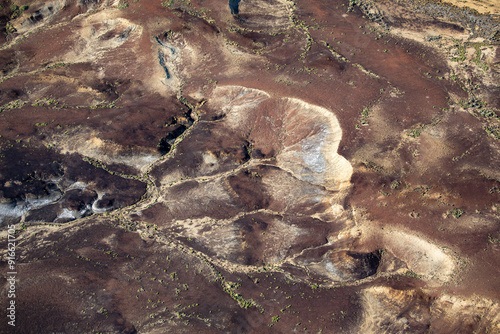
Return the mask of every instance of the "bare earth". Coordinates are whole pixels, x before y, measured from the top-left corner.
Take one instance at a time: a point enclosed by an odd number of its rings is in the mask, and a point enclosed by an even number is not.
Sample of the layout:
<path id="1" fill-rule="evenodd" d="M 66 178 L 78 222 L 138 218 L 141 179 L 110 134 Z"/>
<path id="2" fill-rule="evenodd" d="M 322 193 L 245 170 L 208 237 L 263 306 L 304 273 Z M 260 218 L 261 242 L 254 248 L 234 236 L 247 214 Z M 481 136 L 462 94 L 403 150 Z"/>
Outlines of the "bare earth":
<path id="1" fill-rule="evenodd" d="M 500 333 L 500 6 L 497 1 L 440 1 L 242 0 L 239 6 L 240 16 L 232 16 L 226 0 L 0 1 L 0 260 L 0 307 L 3 311 L 15 300 L 15 327 L 8 324 L 7 312 L 0 319 L 0 333 Z M 15 225 L 16 298 L 10 298 L 8 236 L 11 225 Z"/>
<path id="2" fill-rule="evenodd" d="M 500 2 L 493 0 L 461 0 L 457 1 L 446 1 L 444 2 L 449 3 L 458 7 L 467 7 L 475 10 L 480 13 L 485 14 L 500 15 Z"/>

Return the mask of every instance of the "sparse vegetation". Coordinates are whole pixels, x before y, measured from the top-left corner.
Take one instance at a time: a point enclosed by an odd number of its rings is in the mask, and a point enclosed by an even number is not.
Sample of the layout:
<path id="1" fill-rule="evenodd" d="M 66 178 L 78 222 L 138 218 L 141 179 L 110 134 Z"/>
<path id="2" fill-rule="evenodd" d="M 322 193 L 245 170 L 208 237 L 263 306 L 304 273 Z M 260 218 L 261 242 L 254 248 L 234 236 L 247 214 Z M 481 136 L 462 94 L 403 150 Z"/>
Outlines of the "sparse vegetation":
<path id="1" fill-rule="evenodd" d="M 29 5 L 23 5 L 19 7 L 19 6 L 15 4 L 11 4 L 10 7 L 11 14 L 10 17 L 11 20 L 15 19 L 20 16 L 22 15 L 22 13 L 29 9 Z"/>
<path id="2" fill-rule="evenodd" d="M 449 210 L 449 214 L 450 214 L 457 219 L 461 217 L 465 212 L 462 209 L 456 208 Z"/>
<path id="3" fill-rule="evenodd" d="M 496 243 L 500 244 L 500 238 L 495 238 L 490 234 L 488 234 L 488 241 L 493 244 L 498 244 Z"/>
<path id="4" fill-rule="evenodd" d="M 423 48 L 356 14 L 345 15 L 347 4 L 317 7 L 289 0 L 287 4 L 260 2 L 237 20 L 218 7 L 216 21 L 209 16 L 215 2 L 172 0 L 141 4 L 149 9 L 162 5 L 161 13 L 148 13 L 134 0 L 84 4 L 75 10 L 38 22 L 33 31 L 5 36 L 17 42 L 3 44 L 3 57 L 16 60 L 5 65 L 2 88 L 0 161 L 2 178 L 8 169 L 18 169 L 24 179 L 2 179 L 0 193 L 17 195 L 19 205 L 3 198 L 0 209 L 22 212 L 17 224 L 23 267 L 19 278 L 36 269 L 45 278 L 56 264 L 57 306 L 68 307 L 69 322 L 85 333 L 122 329 L 141 332 L 202 331 L 257 332 L 268 326 L 277 332 L 345 332 L 363 326 L 365 306 L 392 304 L 391 310 L 372 308 L 370 312 L 388 312 L 390 320 L 403 312 L 394 300 L 403 296 L 405 312 L 415 315 L 410 322 L 391 322 L 395 332 L 426 327 L 427 322 L 419 317 L 422 305 L 447 312 L 439 299 L 448 278 L 439 275 L 461 252 L 461 241 L 441 253 L 440 241 L 463 235 L 470 210 L 481 208 L 479 219 L 498 218 L 499 206 L 492 203 L 498 196 L 497 180 L 477 176 L 477 169 L 485 171 L 500 134 L 490 92 L 478 79 L 479 67 L 493 54 L 478 44 L 457 42 L 454 65 L 449 66 L 432 45 L 446 42 L 448 33 Z M 150 35 L 166 30 L 161 38 L 176 46 L 164 55 L 174 67 L 175 80 L 159 82 L 151 54 L 161 47 Z M 342 166 L 329 158 L 338 148 L 327 147 L 333 137 L 347 166 L 341 193 L 333 179 L 345 171 L 334 170 L 335 177 L 311 181 L 320 172 L 303 170 L 294 163 L 325 164 L 327 172 Z M 474 236 L 486 252 L 496 252 L 500 241 L 494 229 L 474 228 Z M 62 177 L 35 165 L 42 154 L 31 147 L 35 143 L 55 156 L 54 170 L 61 166 Z M 123 29 L 130 24 L 143 34 L 116 48 Z M 366 267 L 373 268 L 360 249 L 383 261 L 373 276 L 365 277 Z M 366 18 L 381 15 L 364 7 L 365 1 L 349 1 L 348 13 L 358 7 Z M 471 195 L 463 189 L 479 180 L 474 202 L 489 205 L 465 206 Z M 438 81 L 437 72 L 446 79 L 448 68 L 456 72 L 449 77 L 468 89 L 464 93 L 451 81 Z M 79 217 L 70 223 L 44 223 L 35 219 L 65 219 L 63 215 Z M 93 44 L 97 38 L 104 46 L 78 54 L 80 44 Z M 35 207 L 48 193 L 58 194 L 48 207 Z M 154 146 L 166 137 L 169 149 L 162 156 Z M 369 226 L 378 240 L 369 240 L 372 233 L 359 235 L 358 226 Z M 11 141 L 26 151 L 8 156 Z M 422 234 L 433 244 L 418 253 Z M 490 312 L 481 305 L 481 325 L 487 323 Z M 436 147 L 453 147 L 452 155 L 432 150 Z M 352 272 L 353 279 L 334 275 L 335 270 Z M 12 33 L 23 18 L 5 26 Z M 53 291 L 42 279 L 38 291 Z M 267 92 L 262 93 L 243 86 L 228 90 L 228 86 L 247 85 Z M 293 99 L 303 100 L 291 109 L 286 109 Z M 425 272 L 429 260 L 437 272 Z M 89 218 L 84 210 L 101 209 Z M 388 247 L 379 254 L 368 247 Z M 313 105 L 302 115 L 303 102 Z M 447 218 L 465 216 L 455 224 Z M 315 114 L 316 105 L 329 110 Z M 165 137 L 179 128 L 180 136 Z M 442 108 L 449 94 L 449 109 Z M 343 205 L 346 194 L 351 205 Z"/>
<path id="5" fill-rule="evenodd" d="M 390 188 L 393 189 L 397 189 L 398 187 L 401 183 L 399 180 L 395 180 L 391 182 Z"/>
<path id="6" fill-rule="evenodd" d="M 129 3 L 127 1 L 121 0 L 118 5 L 119 10 L 120 9 L 124 9 L 129 7 Z"/>
<path id="7" fill-rule="evenodd" d="M 494 136 L 495 138 L 500 140 L 500 131 L 498 127 L 493 127 L 485 126 L 484 129 L 488 134 Z"/>

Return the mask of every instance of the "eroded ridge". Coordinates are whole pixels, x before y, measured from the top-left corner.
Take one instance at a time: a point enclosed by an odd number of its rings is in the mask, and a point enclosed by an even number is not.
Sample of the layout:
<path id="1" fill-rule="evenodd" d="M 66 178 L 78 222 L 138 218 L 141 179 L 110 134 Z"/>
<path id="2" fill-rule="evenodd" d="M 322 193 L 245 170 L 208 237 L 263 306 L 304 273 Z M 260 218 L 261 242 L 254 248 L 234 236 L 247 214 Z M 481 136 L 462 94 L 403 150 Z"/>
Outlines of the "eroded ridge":
<path id="1" fill-rule="evenodd" d="M 323 246 L 337 237 L 330 237 L 350 223 L 346 219 L 343 207 L 352 172 L 351 164 L 336 152 L 343 132 L 334 114 L 328 110 L 293 98 L 276 98 L 263 91 L 239 86 L 221 86 L 215 89 L 200 113 L 200 122 L 193 127 L 190 135 L 177 145 L 174 153 L 151 171 L 162 193 L 155 201 L 162 204 L 150 203 L 147 209 L 138 212 L 134 219 L 152 222 L 166 229 L 175 228 L 195 243 L 216 253 L 216 257 L 233 264 L 246 265 L 278 264 L 289 261 L 301 265 L 293 259 L 306 249 Z M 327 246 L 326 252 L 335 246 Z M 318 262 L 311 259 L 308 263 Z"/>
<path id="2" fill-rule="evenodd" d="M 174 154 L 152 171 L 160 188 L 160 197 L 154 200 L 159 203 L 139 212 L 135 219 L 158 224 L 164 232 L 174 229 L 190 240 L 195 248 L 208 250 L 218 260 L 234 270 L 246 272 L 262 265 L 292 265 L 317 274 L 333 284 L 357 282 L 374 276 L 410 273 L 430 282 L 449 281 L 456 268 L 456 260 L 431 242 L 414 235 L 409 231 L 377 231 L 370 226 L 370 222 L 357 216 L 354 210 L 345 211 L 345 200 L 350 188 L 351 164 L 337 152 L 342 132 L 335 115 L 327 109 L 307 103 L 299 99 L 274 97 L 264 91 L 240 86 L 218 86 L 200 112 L 200 122 L 193 127 L 191 134 L 178 145 Z M 204 140 L 202 145 L 191 145 Z"/>
<path id="3" fill-rule="evenodd" d="M 279 167 L 290 172 L 299 179 L 315 185 L 320 185 L 329 190 L 338 191 L 347 188 L 352 172 L 352 168 L 349 162 L 336 152 L 343 132 L 334 114 L 327 109 L 307 103 L 301 100 L 292 98 L 272 98 L 263 91 L 241 87 L 227 86 L 215 89 L 211 106 L 226 111 L 226 122 L 231 128 L 236 129 L 246 134 L 253 145 L 254 149 L 273 153 Z"/>

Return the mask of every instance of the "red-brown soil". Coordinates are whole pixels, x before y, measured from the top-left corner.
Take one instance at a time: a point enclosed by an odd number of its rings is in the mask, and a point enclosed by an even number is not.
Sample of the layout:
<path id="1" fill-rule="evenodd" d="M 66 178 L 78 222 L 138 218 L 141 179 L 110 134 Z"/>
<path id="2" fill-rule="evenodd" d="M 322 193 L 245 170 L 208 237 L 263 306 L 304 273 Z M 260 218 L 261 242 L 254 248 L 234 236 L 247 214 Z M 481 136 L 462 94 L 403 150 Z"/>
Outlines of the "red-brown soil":
<path id="1" fill-rule="evenodd" d="M 500 24 L 497 16 L 464 8 L 438 1 L 242 0 L 239 16 L 232 16 L 227 2 L 211 0 L 29 1 L 0 1 L 0 273 L 0 308 L 5 310 L 13 298 L 9 297 L 8 226 L 16 225 L 16 327 L 2 314 L 0 333 L 500 333 L 500 120 Z"/>

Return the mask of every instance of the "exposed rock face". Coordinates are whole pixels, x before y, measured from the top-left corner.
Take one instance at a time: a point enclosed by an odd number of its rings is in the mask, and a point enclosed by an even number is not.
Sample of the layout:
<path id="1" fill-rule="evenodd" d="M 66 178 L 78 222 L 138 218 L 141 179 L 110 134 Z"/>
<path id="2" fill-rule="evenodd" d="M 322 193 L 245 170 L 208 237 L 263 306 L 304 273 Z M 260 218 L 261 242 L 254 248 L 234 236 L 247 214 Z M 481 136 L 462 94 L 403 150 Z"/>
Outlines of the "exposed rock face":
<path id="1" fill-rule="evenodd" d="M 296 99 L 284 98 L 274 98 L 264 91 L 237 86 L 221 86 L 215 89 L 204 108 L 207 114 L 218 114 L 216 121 L 201 121 L 192 129 L 193 134 L 175 149 L 179 151 L 177 159 L 170 158 L 152 171 L 162 186 L 161 201 L 166 205 L 161 221 L 155 217 L 150 221 L 162 226 L 174 224 L 182 226 L 182 234 L 224 259 L 243 265 L 275 264 L 290 260 L 305 249 L 321 245 L 327 240 L 328 234 L 342 228 L 346 222 L 337 219 L 344 215 L 343 205 L 352 172 L 350 163 L 337 153 L 342 131 L 332 111 Z M 180 178 L 188 180 L 174 188 L 170 186 Z M 211 211 L 214 206 L 221 208 L 204 219 L 203 215 Z M 193 149 L 193 142 L 205 141 Z M 190 213 L 189 217 L 196 218 L 195 223 L 183 213 Z M 374 275 L 375 271 L 369 270 L 367 276 Z M 238 212 L 239 219 L 230 218 Z M 212 219 L 225 219 L 218 223 Z"/>
<path id="2" fill-rule="evenodd" d="M 432 331 L 434 326 L 442 327 L 446 323 L 448 327 L 443 332 L 468 332 L 472 331 L 485 332 L 498 330 L 498 304 L 488 299 L 466 298 L 459 298 L 443 293 L 439 297 L 430 297 L 420 290 L 413 291 L 403 290 L 397 290 L 386 287 L 377 286 L 364 291 L 362 302 L 366 305 L 363 324 L 359 329 L 359 331 L 397 333 L 408 331 L 423 332 Z M 473 314 L 481 314 L 481 317 L 474 317 Z"/>
<path id="3" fill-rule="evenodd" d="M 108 212 L 118 208 L 130 205 L 138 200 L 146 189 L 146 185 L 138 180 L 124 179 L 118 176 L 112 175 L 82 159 L 78 154 L 61 155 L 48 150 L 29 150 L 19 146 L 15 146 L 2 152 L 9 163 L 2 162 L 2 176 L 9 179 L 0 186 L 0 220 L 4 226 L 18 222 L 34 224 L 45 223 L 63 223 L 87 216 L 97 212 Z"/>
<path id="4" fill-rule="evenodd" d="M 330 111 L 320 107 L 308 104 L 301 100 L 285 98 L 273 99 L 263 92 L 242 87 L 218 87 L 214 92 L 214 96 L 207 107 L 222 111 L 225 116 L 224 121 L 228 128 L 232 129 L 248 136 L 253 149 L 269 157 L 275 157 L 277 166 L 291 173 L 294 177 L 315 185 L 320 185 L 331 191 L 340 191 L 346 188 L 352 173 L 352 168 L 348 161 L 337 153 L 339 143 L 342 136 L 342 131 L 334 114 Z"/>
<path id="5" fill-rule="evenodd" d="M 243 0 L 224 2 L 210 0 L 124 1 L 0 1 L 0 92 L 0 272 L 16 271 L 16 329 L 21 333 L 171 333 L 500 333 L 498 269 L 500 265 L 500 154 L 500 125 L 498 19 L 481 13 L 494 2 L 459 2 L 459 8 L 440 1 L 397 1 Z M 12 285 L 3 274 L 0 308 L 6 310 Z M 15 267 L 11 267 L 8 238 L 16 228 Z M 11 332 L 11 325 L 2 320 L 0 332 Z M 468 3 L 480 12 L 461 7 Z"/>

